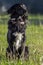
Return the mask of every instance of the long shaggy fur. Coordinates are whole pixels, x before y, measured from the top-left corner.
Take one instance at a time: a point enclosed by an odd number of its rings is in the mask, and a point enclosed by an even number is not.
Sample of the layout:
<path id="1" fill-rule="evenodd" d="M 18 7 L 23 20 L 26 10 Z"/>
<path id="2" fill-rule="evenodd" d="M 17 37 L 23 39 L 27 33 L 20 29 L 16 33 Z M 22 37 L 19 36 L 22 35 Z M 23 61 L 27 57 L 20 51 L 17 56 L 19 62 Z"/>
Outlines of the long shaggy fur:
<path id="1" fill-rule="evenodd" d="M 8 47 L 6 50 L 6 56 L 11 57 L 12 55 L 12 59 L 15 55 L 15 58 L 18 57 L 18 60 L 21 56 L 23 51 L 24 52 L 26 52 L 26 54 L 24 53 L 24 55 L 29 54 L 28 53 L 28 49 L 29 48 L 25 47 L 25 42 L 24 44 L 25 40 L 25 34 L 26 26 L 28 18 L 28 14 L 27 7 L 23 4 L 16 4 L 10 8 L 7 12 L 9 13 L 7 14 L 11 14 L 10 19 L 8 22 L 8 31 L 7 35 Z M 25 50 L 24 51 L 24 49 L 25 49 Z"/>

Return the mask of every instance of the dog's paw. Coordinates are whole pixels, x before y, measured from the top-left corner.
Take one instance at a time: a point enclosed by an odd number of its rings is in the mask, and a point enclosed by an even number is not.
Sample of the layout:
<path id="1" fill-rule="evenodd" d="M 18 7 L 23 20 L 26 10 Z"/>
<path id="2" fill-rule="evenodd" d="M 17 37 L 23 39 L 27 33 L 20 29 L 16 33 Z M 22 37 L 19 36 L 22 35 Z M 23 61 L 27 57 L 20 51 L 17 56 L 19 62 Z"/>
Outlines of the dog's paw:
<path id="1" fill-rule="evenodd" d="M 11 52 L 9 48 L 7 48 L 6 51 L 6 58 L 8 59 L 12 59 L 12 50 Z"/>
<path id="2" fill-rule="evenodd" d="M 25 46 L 24 57 L 25 60 L 29 60 L 29 47 L 27 46 Z"/>

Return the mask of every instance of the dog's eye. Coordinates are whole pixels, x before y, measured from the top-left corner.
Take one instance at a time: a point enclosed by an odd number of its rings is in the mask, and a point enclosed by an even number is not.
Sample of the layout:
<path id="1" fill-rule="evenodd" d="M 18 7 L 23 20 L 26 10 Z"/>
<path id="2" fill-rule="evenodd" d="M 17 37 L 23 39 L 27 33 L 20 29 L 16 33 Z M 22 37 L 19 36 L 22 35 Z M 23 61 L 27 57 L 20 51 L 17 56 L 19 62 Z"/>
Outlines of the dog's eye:
<path id="1" fill-rule="evenodd" d="M 12 20 L 12 24 L 16 24 L 16 21 Z"/>
<path id="2" fill-rule="evenodd" d="M 12 24 L 16 24 L 15 18 L 12 18 L 11 20 Z"/>

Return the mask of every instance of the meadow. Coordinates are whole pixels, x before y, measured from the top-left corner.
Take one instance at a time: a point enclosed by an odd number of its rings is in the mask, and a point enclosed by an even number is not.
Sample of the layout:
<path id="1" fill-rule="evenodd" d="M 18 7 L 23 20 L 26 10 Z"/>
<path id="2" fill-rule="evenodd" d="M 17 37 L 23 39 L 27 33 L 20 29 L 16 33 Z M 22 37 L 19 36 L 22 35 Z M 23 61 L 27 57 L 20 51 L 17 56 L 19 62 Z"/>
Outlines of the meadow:
<path id="1" fill-rule="evenodd" d="M 19 60 L 19 61 L 11 59 L 11 60 L 6 59 L 6 49 L 8 45 L 7 42 L 7 34 L 8 28 L 6 27 L 8 27 L 7 23 L 9 19 L 9 17 L 7 14 L 6 16 L 4 15 L 2 16 L 0 16 L 0 65 L 43 65 L 43 23 L 42 25 L 43 21 L 43 15 L 29 15 L 28 18 L 28 22 L 26 32 L 26 43 L 25 41 L 26 45 L 30 46 L 29 47 L 29 60 L 27 61 L 23 61 Z M 39 20 L 39 24 L 38 22 Z M 34 22 L 33 23 L 33 21 L 34 21 Z M 37 25 L 37 23 L 38 23 L 38 24 Z"/>

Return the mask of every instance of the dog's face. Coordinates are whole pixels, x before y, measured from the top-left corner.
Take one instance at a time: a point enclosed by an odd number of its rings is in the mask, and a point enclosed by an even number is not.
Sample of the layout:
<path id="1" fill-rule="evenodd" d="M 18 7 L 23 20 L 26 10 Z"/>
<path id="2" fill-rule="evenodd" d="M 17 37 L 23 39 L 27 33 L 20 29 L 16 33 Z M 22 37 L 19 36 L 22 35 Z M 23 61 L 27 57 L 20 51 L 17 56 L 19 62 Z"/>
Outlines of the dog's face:
<path id="1" fill-rule="evenodd" d="M 13 31 L 22 33 L 23 32 L 25 31 L 26 25 L 26 21 L 27 20 L 23 19 L 23 17 L 19 16 L 18 18 L 13 20 L 13 18 L 11 22 L 12 22 L 12 27 Z"/>

